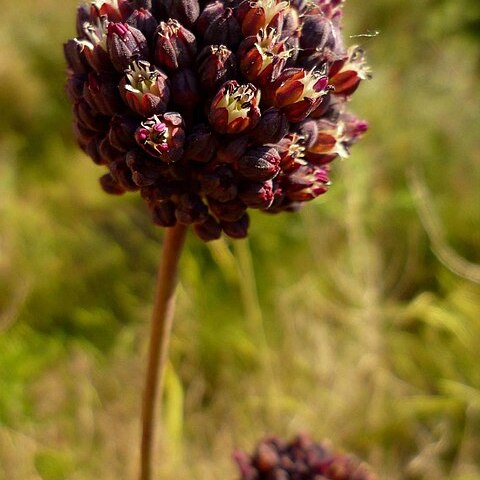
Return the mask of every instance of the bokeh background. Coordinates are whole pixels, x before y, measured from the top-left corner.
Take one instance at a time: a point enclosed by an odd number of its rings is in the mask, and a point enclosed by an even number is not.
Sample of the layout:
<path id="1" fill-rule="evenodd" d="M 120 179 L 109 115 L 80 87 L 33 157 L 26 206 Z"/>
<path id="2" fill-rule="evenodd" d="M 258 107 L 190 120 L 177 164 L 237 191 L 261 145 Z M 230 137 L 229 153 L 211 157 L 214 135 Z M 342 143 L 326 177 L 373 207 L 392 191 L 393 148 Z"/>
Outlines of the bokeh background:
<path id="1" fill-rule="evenodd" d="M 346 35 L 380 34 L 349 39 L 366 47 L 375 79 L 361 85 L 351 108 L 371 123 L 371 130 L 349 159 L 335 162 L 332 190 L 297 214 L 254 215 L 249 241 L 233 242 L 222 240 L 205 245 L 190 236 L 182 261 L 178 305 L 166 385 L 163 436 L 157 461 L 160 479 L 234 480 L 236 472 L 230 456 L 233 448 L 252 449 L 257 438 L 272 432 L 286 437 L 305 430 L 318 440 L 325 438 L 371 462 L 383 479 L 480 480 L 480 17 L 479 0 L 350 0 L 346 6 Z M 72 139 L 69 107 L 63 92 L 64 72 L 61 43 L 74 35 L 75 0 L 0 0 L 0 388 L 0 480 L 129 480 L 135 477 L 141 389 L 154 281 L 163 232 L 151 225 L 146 210 L 135 195 L 112 198 L 101 192 L 96 181 L 101 172 L 76 147 Z"/>

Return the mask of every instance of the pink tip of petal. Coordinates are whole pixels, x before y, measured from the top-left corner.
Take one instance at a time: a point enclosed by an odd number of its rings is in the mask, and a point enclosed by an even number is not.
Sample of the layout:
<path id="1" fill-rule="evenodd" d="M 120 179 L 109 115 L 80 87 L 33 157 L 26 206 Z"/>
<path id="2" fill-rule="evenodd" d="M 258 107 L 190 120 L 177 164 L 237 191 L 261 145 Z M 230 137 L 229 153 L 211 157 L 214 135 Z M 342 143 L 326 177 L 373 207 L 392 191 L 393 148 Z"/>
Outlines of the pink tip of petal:
<path id="1" fill-rule="evenodd" d="M 129 30 L 127 26 L 125 24 L 121 23 L 109 23 L 108 28 L 108 36 L 110 37 L 114 35 L 115 34 L 121 37 L 122 38 L 127 34 Z"/>
<path id="2" fill-rule="evenodd" d="M 164 123 L 159 123 L 154 126 L 153 129 L 156 132 L 161 133 L 165 131 L 167 127 L 166 126 Z"/>

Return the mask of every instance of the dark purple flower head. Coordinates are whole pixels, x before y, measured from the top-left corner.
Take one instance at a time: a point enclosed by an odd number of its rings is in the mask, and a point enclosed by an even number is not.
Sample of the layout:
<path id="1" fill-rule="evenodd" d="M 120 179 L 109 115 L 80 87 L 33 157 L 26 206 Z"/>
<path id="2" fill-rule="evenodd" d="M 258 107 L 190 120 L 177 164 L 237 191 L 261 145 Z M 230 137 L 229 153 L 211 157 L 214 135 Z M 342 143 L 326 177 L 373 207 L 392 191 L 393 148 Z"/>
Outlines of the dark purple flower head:
<path id="1" fill-rule="evenodd" d="M 204 241 L 216 239 L 223 233 L 233 238 L 247 236 L 250 208 L 272 213 L 298 210 L 299 206 L 328 191 L 330 164 L 335 158 L 347 156 L 352 146 L 366 131 L 368 124 L 346 111 L 348 101 L 362 81 L 370 77 L 363 51 L 357 47 L 345 48 L 341 28 L 343 0 L 96 0 L 78 8 L 76 23 L 77 37 L 65 43 L 64 50 L 68 68 L 66 91 L 73 105 L 75 134 L 79 145 L 96 164 L 106 169 L 100 181 L 102 188 L 111 195 L 139 190 L 156 224 L 169 228 L 177 223 L 192 224 L 194 232 Z"/>
<path id="2" fill-rule="evenodd" d="M 249 455 L 244 452 L 238 451 L 233 454 L 240 471 L 239 480 L 377 480 L 377 476 L 372 471 L 369 466 L 356 458 L 352 455 L 336 452 L 326 443 L 315 443 L 306 435 L 300 435 L 289 443 L 277 437 L 268 437 L 259 442 L 253 454 Z"/>

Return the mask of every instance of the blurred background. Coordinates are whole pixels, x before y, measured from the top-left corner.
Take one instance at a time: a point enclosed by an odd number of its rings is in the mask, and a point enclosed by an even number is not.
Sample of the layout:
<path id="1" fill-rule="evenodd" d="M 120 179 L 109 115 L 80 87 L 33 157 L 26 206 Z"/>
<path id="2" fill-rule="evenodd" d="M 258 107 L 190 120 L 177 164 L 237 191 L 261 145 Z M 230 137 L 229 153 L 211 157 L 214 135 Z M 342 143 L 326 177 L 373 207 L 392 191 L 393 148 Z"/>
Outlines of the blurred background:
<path id="1" fill-rule="evenodd" d="M 258 437 L 271 433 L 287 436 L 305 430 L 318 440 L 325 438 L 371 462 L 383 479 L 480 480 L 480 3 L 476 0 L 350 0 L 346 6 L 345 35 L 380 34 L 350 38 L 366 48 L 375 79 L 361 85 L 351 109 L 371 123 L 370 131 L 347 160 L 334 163 L 332 190 L 297 214 L 253 215 L 249 241 L 233 242 L 222 240 L 205 245 L 190 236 L 181 266 L 181 282 L 166 386 L 161 453 L 157 458 L 160 479 L 235 479 L 231 453 L 234 448 L 251 450 Z M 75 146 L 70 128 L 71 114 L 64 92 L 63 42 L 74 35 L 75 0 L 1 1 L 0 33 L 0 480 L 135 479 L 142 379 L 155 274 L 163 231 L 151 225 L 145 208 L 135 194 L 115 199 L 102 193 L 96 180 L 102 172 Z"/>

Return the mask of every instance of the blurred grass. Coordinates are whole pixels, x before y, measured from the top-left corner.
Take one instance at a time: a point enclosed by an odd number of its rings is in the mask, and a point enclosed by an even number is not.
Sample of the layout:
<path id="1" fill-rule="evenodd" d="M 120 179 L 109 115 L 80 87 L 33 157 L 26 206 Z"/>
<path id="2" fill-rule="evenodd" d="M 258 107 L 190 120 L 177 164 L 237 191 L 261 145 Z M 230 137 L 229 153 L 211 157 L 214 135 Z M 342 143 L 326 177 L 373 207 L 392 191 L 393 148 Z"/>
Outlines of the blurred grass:
<path id="1" fill-rule="evenodd" d="M 205 246 L 191 237 L 182 261 L 182 277 L 166 392 L 164 427 L 169 437 L 158 460 L 160 478 L 234 479 L 236 473 L 229 456 L 234 447 L 250 448 L 265 432 L 286 435 L 306 429 L 319 439 L 325 437 L 369 460 L 385 479 L 480 480 L 480 287 L 452 272 L 435 257 L 420 219 L 407 172 L 414 168 L 430 193 L 449 247 L 470 262 L 480 264 L 480 146 L 478 138 L 480 87 L 480 4 L 475 0 L 384 0 L 366 3 L 350 0 L 346 8 L 346 33 L 353 35 L 379 30 L 378 38 L 352 37 L 367 48 L 376 78 L 361 88 L 351 106 L 371 123 L 371 130 L 349 160 L 336 164 L 332 191 L 297 215 L 254 215 L 249 242 L 235 245 L 224 240 Z M 0 26 L 0 287 L 0 480 L 132 479 L 135 473 L 144 352 L 154 279 L 162 232 L 152 227 L 140 201 L 133 197 L 109 198 L 97 186 L 98 169 L 76 150 L 70 131 L 70 114 L 63 92 L 64 70 L 60 44 L 73 34 L 74 1 L 11 2 L 0 0 L 3 16 Z"/>

